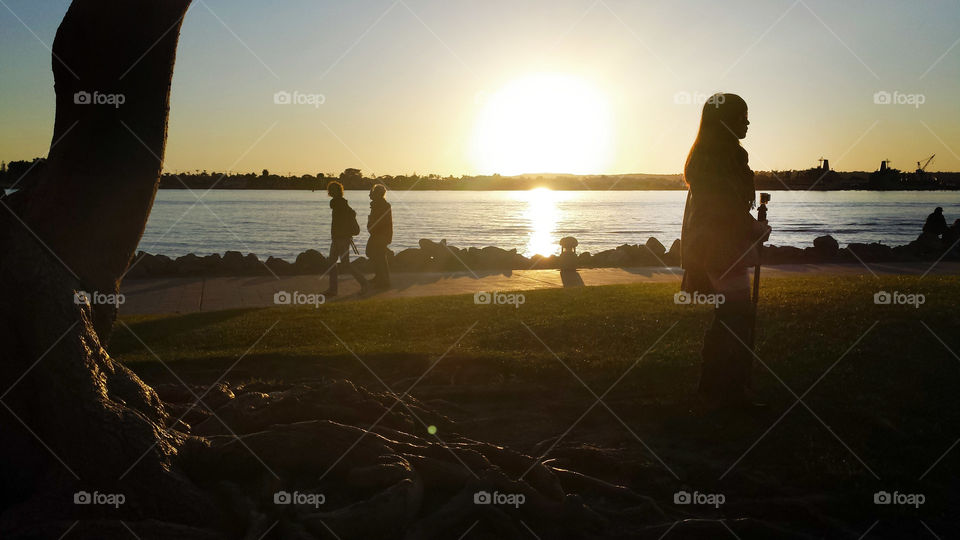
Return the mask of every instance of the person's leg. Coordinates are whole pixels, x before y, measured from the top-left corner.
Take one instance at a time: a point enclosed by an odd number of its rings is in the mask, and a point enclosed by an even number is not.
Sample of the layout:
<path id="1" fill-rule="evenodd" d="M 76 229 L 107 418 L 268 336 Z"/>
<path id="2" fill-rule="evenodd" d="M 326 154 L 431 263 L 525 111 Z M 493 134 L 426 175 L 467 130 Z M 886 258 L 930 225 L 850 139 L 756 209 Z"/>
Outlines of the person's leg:
<path id="1" fill-rule="evenodd" d="M 750 300 L 749 277 L 746 268 L 735 268 L 722 277 L 711 278 L 716 291 L 724 297 L 715 311 L 713 321 L 705 336 L 702 352 L 703 364 L 699 389 L 705 396 L 719 401 L 730 402 L 743 401 L 749 389 L 753 357 L 748 347 L 753 320 L 752 315 L 753 306 Z"/>
<path id="2" fill-rule="evenodd" d="M 345 248 L 342 252 L 340 260 L 347 270 L 355 279 L 359 284 L 362 292 L 366 291 L 368 287 L 368 283 L 362 273 L 354 266 L 350 263 L 350 254 L 351 246 L 348 240 L 345 244 Z"/>
<path id="3" fill-rule="evenodd" d="M 341 253 L 343 252 L 343 244 L 338 240 L 333 240 L 331 244 L 330 253 L 327 262 L 328 263 L 327 272 L 329 280 L 329 285 L 325 294 L 330 295 L 336 295 L 338 292 L 338 261 L 341 257 Z"/>
<path id="4" fill-rule="evenodd" d="M 377 287 L 386 288 L 390 286 L 390 281 L 389 270 L 387 260 L 387 246 L 378 242 L 371 245 L 372 249 L 370 255 L 375 275 L 372 281 Z"/>

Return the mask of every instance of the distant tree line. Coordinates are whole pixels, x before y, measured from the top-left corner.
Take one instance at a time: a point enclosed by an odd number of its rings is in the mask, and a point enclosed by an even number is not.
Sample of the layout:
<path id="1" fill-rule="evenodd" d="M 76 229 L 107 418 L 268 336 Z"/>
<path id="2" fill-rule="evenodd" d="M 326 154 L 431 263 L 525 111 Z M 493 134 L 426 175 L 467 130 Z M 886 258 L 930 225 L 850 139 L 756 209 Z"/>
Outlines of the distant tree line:
<path id="1" fill-rule="evenodd" d="M 437 174 L 420 175 L 416 173 L 408 175 L 364 175 L 359 168 L 348 168 L 338 174 L 318 173 L 314 175 L 277 175 L 264 168 L 260 173 L 209 172 L 205 170 L 180 173 L 163 173 L 160 182 L 160 189 L 203 189 L 310 190 L 323 191 L 332 179 L 341 182 L 347 190 L 369 190 L 374 184 L 381 183 L 394 190 L 525 190 L 542 187 L 558 190 L 680 190 L 687 189 L 680 174 L 570 175 L 559 174 L 504 176 L 498 174 L 474 176 L 441 176 Z M 869 184 L 870 172 L 855 172 L 825 171 L 815 168 L 806 170 L 756 171 L 755 178 L 757 190 L 806 189 L 824 190 L 872 189 Z M 43 173 L 47 161 L 43 158 L 36 158 L 31 161 L 14 161 L 0 164 L 0 187 L 24 186 Z M 960 189 L 960 173 L 942 173 L 936 173 L 941 189 Z"/>
<path id="2" fill-rule="evenodd" d="M 7 162 L 0 162 L 0 187 L 7 188 L 16 185 L 16 186 L 27 185 L 35 178 L 42 173 L 46 165 L 46 158 L 35 158 L 31 161 L 24 160 Z"/>
<path id="3" fill-rule="evenodd" d="M 349 168 L 337 175 L 321 173 L 314 175 L 275 175 L 265 169 L 258 174 L 250 173 L 241 174 L 200 171 L 179 174 L 165 173 L 161 179 L 160 189 L 264 189 L 325 190 L 328 183 L 333 180 L 341 182 L 347 190 L 368 190 L 374 185 L 380 183 L 393 190 L 525 190 L 540 187 L 545 187 L 556 190 L 588 190 L 685 189 L 680 175 L 530 175 L 508 176 L 495 175 L 473 176 L 441 176 L 437 174 L 420 175 L 415 173 L 408 175 L 364 175 L 360 169 Z"/>

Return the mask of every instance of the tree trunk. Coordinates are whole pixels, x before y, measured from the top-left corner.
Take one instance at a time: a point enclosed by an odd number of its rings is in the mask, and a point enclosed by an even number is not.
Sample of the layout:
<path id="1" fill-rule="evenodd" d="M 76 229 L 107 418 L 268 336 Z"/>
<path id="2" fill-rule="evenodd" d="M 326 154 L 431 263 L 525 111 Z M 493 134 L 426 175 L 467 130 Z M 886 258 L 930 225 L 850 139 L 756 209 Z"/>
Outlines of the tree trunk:
<path id="1" fill-rule="evenodd" d="M 202 522 L 207 507 L 199 491 L 171 473 L 170 462 L 187 437 L 162 428 L 168 417 L 155 392 L 126 368 L 110 359 L 104 348 L 115 314 L 115 305 L 76 302 L 78 290 L 104 295 L 117 294 L 119 281 L 141 238 L 158 184 L 165 147 L 170 88 L 180 24 L 190 2 L 186 0 L 128 1 L 74 0 L 58 30 L 53 49 L 57 120 L 44 176 L 1 202 L 0 320 L 0 389 L 2 393 L 0 467 L 4 488 L 2 526 L 11 531 L 55 517 L 68 521 L 90 507 L 73 505 L 74 491 L 118 492 L 121 483 L 127 492 L 183 488 L 183 498 L 171 500 L 173 514 L 180 514 L 184 522 Z M 124 514 L 150 515 L 158 510 L 148 497 L 134 497 Z M 122 106 L 86 102 L 86 94 L 123 96 Z M 142 456 L 124 483 L 119 478 Z"/>

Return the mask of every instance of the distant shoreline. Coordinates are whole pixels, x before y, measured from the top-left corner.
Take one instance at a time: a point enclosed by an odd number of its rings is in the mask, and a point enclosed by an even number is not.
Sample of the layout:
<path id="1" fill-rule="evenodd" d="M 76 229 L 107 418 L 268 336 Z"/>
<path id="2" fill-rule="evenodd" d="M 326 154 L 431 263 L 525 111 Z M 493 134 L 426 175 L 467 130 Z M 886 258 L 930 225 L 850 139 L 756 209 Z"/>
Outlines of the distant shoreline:
<path id="1" fill-rule="evenodd" d="M 230 173 L 199 171 L 192 173 L 163 173 L 160 179 L 159 189 L 222 190 L 273 190 L 324 191 L 329 182 L 338 181 L 348 190 L 369 190 L 374 184 L 384 184 L 389 190 L 404 191 L 525 191 L 538 188 L 546 188 L 556 191 L 636 191 L 687 190 L 681 174 L 657 174 L 581 175 L 550 173 L 546 174 L 453 176 L 430 174 L 364 176 L 362 170 L 350 168 L 337 175 L 322 173 L 314 175 L 277 175 L 264 170 L 259 173 Z M 838 171 L 817 168 L 802 170 L 772 171 L 754 171 L 757 191 L 953 191 L 960 190 L 960 172 L 907 172 L 885 167 L 875 172 L 858 171 Z M 27 187 L 43 175 L 46 160 L 39 158 L 30 162 L 11 162 L 5 171 L 0 171 L 0 187 Z"/>

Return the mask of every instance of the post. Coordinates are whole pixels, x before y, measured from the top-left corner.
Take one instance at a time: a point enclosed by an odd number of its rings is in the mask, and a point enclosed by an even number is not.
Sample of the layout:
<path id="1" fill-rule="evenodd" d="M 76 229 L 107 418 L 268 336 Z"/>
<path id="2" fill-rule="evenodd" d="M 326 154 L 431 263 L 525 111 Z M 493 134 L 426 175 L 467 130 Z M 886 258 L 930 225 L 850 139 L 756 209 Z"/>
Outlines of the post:
<path id="1" fill-rule="evenodd" d="M 752 329 L 750 335 L 750 346 L 753 350 L 755 343 L 756 325 L 759 295 L 762 250 L 763 244 L 768 238 L 766 235 L 761 241 L 757 249 L 757 258 L 754 270 L 752 299 L 753 305 L 753 320 Z M 771 198 L 769 193 L 760 193 L 760 203 L 757 212 L 757 219 L 761 222 L 767 224 L 767 204 Z"/>

